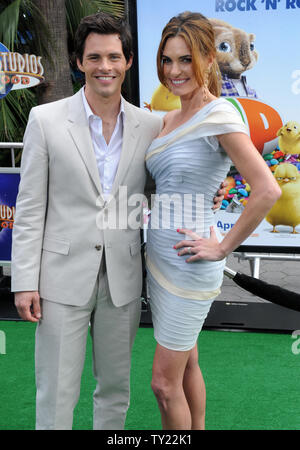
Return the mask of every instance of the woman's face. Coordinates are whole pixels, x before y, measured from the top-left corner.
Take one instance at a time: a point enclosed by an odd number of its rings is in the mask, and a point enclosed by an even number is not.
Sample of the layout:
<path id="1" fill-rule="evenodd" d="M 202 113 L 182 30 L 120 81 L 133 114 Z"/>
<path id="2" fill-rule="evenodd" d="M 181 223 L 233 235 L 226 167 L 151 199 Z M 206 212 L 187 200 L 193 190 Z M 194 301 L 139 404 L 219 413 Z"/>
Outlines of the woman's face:
<path id="1" fill-rule="evenodd" d="M 192 93 L 196 89 L 200 89 L 194 74 L 192 62 L 192 56 L 190 48 L 187 45 L 184 39 L 180 36 L 175 37 L 172 37 L 167 40 L 163 51 L 162 58 L 163 72 L 167 85 L 174 95 L 179 96 L 183 96 Z"/>

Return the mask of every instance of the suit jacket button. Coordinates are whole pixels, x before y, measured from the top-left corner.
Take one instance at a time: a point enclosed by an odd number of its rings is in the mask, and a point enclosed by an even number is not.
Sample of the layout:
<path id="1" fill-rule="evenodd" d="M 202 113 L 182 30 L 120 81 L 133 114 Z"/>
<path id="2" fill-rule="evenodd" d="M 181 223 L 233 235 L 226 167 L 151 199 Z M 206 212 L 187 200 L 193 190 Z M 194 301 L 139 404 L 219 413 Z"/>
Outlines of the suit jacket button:
<path id="1" fill-rule="evenodd" d="M 100 251 L 102 248 L 102 246 L 100 245 L 96 245 L 95 247 L 97 251 Z"/>

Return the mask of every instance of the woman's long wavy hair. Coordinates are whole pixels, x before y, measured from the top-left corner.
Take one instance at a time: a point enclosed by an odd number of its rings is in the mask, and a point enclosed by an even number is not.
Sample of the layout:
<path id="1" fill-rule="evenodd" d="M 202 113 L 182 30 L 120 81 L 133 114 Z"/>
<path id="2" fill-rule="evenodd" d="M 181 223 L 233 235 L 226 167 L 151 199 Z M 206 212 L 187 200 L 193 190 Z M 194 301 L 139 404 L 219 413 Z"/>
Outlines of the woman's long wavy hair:
<path id="1" fill-rule="evenodd" d="M 185 41 L 191 52 L 193 69 L 197 82 L 200 87 L 204 86 L 207 78 L 207 87 L 212 94 L 219 97 L 221 90 L 221 74 L 216 59 L 215 37 L 213 27 L 207 18 L 200 13 L 195 13 L 187 11 L 171 18 L 163 30 L 161 40 L 157 54 L 157 67 L 158 77 L 160 81 L 164 86 L 168 87 L 166 83 L 163 71 L 162 56 L 167 40 L 172 37 L 181 36 Z M 205 58 L 212 56 L 214 59 L 208 77 L 205 75 L 206 69 Z"/>

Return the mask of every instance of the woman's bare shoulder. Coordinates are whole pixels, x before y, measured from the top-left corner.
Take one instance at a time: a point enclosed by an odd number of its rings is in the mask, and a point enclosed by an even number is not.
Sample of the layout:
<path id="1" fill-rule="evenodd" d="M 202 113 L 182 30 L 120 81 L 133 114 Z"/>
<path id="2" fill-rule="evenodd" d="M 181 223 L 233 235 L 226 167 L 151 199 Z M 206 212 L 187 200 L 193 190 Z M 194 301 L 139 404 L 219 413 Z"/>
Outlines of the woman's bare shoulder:
<path id="1" fill-rule="evenodd" d="M 178 114 L 179 110 L 173 110 L 166 113 L 163 118 L 164 127 L 174 120 Z"/>

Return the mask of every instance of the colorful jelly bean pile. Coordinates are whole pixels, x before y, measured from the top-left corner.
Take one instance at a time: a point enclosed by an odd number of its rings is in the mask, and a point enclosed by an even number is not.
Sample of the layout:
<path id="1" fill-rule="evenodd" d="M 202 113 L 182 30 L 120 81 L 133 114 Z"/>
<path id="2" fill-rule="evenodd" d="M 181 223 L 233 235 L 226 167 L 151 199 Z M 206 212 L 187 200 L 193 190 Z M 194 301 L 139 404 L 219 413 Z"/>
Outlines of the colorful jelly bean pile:
<path id="1" fill-rule="evenodd" d="M 248 197 L 250 193 L 250 186 L 240 174 L 235 174 L 226 178 L 228 185 L 226 188 L 226 192 L 224 196 L 224 199 L 222 203 L 221 209 L 226 209 L 234 197 L 238 198 L 238 199 L 243 206 L 245 206 L 248 200 Z"/>
<path id="2" fill-rule="evenodd" d="M 247 203 L 248 199 L 251 192 L 251 189 L 249 185 L 241 175 L 237 173 L 233 174 L 231 171 L 226 180 L 228 184 L 226 188 L 226 192 L 222 204 L 221 209 L 225 210 L 231 203 L 233 198 L 237 199 L 244 207 Z M 300 170 L 300 155 L 287 155 L 277 149 L 270 153 L 263 155 L 264 160 L 269 167 L 272 172 L 274 172 L 278 164 L 283 163 L 290 163 L 296 166 L 299 172 Z"/>
<path id="3" fill-rule="evenodd" d="M 276 168 L 277 165 L 281 163 L 289 163 L 295 165 L 300 171 L 300 159 L 298 154 L 290 155 L 292 154 L 285 154 L 278 150 L 275 150 L 274 152 L 267 154 L 263 155 L 263 157 L 270 168 L 272 172 L 274 172 Z"/>

